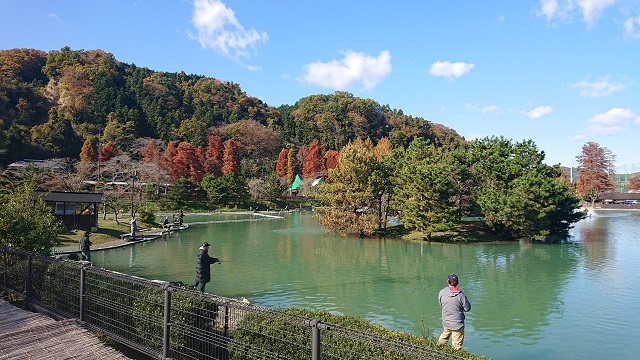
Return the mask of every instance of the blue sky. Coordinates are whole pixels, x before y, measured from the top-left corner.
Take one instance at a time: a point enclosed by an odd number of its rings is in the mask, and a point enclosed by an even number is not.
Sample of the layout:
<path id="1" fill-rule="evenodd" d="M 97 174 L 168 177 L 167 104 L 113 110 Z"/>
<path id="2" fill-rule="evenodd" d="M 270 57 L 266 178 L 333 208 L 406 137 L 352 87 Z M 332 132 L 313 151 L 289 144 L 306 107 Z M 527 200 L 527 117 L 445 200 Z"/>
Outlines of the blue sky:
<path id="1" fill-rule="evenodd" d="M 586 141 L 594 141 L 614 152 L 621 170 L 640 169 L 640 0 L 397 1 L 393 2 L 317 1 L 113 0 L 0 0 L 0 49 L 33 48 L 48 51 L 68 46 L 75 50 L 103 49 L 123 62 L 160 71 L 183 71 L 237 83 L 248 95 L 257 97 L 272 106 L 294 103 L 302 97 L 341 90 L 452 128 L 468 139 L 498 135 L 516 141 L 531 139 L 546 153 L 546 163 L 570 166 Z"/>

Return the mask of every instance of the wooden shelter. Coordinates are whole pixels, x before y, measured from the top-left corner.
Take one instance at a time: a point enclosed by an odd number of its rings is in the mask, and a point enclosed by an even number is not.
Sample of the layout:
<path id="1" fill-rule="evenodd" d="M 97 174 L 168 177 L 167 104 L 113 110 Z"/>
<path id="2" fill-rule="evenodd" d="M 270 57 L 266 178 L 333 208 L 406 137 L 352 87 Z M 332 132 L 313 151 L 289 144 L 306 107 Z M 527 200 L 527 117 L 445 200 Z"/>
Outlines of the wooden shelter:
<path id="1" fill-rule="evenodd" d="M 78 229 L 88 231 L 97 231 L 98 227 L 98 203 L 102 203 L 102 193 L 65 192 L 50 192 L 45 194 L 45 201 L 53 206 L 54 212 L 56 217 L 63 222 L 64 226 L 68 229 Z"/>

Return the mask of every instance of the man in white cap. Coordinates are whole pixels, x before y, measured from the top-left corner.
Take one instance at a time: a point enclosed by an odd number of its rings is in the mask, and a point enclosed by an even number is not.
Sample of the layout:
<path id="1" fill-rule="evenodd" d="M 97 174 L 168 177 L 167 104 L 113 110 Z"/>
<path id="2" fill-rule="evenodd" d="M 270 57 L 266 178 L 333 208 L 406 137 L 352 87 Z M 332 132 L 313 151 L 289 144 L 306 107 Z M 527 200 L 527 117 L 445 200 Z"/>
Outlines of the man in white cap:
<path id="1" fill-rule="evenodd" d="M 458 278 L 456 274 L 452 274 L 448 276 L 448 286 L 444 288 L 439 292 L 438 299 L 442 312 L 442 323 L 444 329 L 438 340 L 438 344 L 446 344 L 451 336 L 452 340 L 452 346 L 456 349 L 461 349 L 464 339 L 464 324 L 465 316 L 464 312 L 470 311 L 471 305 L 463 291 L 457 288 L 458 284 Z"/>

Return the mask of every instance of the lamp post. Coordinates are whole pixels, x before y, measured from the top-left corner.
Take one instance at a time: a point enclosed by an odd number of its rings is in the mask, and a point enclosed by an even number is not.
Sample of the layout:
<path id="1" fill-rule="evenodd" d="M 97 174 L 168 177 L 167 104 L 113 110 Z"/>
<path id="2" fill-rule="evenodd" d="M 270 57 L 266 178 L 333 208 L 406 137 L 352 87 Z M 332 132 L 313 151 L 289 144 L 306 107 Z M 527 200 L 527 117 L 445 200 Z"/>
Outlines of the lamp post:
<path id="1" fill-rule="evenodd" d="M 101 141 L 101 124 L 98 124 L 98 139 L 99 143 L 98 156 L 98 176 L 96 186 L 96 190 L 97 190 L 99 185 L 101 173 L 100 165 Z"/>
<path id="2" fill-rule="evenodd" d="M 131 197 L 131 218 L 135 217 L 134 216 L 134 206 L 135 186 L 135 178 L 137 174 L 136 169 L 132 170 L 132 178 Z"/>

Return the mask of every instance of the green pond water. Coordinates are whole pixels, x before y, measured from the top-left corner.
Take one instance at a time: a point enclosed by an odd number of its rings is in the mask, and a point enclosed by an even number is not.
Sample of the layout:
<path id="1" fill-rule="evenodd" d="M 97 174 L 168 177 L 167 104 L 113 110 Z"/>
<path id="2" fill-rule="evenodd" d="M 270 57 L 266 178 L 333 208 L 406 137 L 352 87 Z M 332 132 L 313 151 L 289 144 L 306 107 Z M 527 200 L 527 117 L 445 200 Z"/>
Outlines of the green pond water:
<path id="1" fill-rule="evenodd" d="M 197 250 L 203 241 L 211 242 L 210 254 L 221 259 L 223 263 L 212 265 L 212 282 L 208 284 L 205 291 L 227 297 L 245 296 L 254 304 L 269 307 L 302 307 L 358 316 L 389 328 L 416 333 L 439 334 L 441 327 L 437 293 L 445 285 L 447 274 L 458 273 L 461 287 L 472 302 L 472 310 L 468 313 L 464 348 L 471 352 L 497 359 L 623 359 L 640 358 L 637 325 L 640 320 L 640 229 L 640 212 L 601 211 L 578 223 L 565 243 L 458 244 L 410 243 L 396 240 L 364 239 L 326 234 L 312 218 L 312 212 L 283 213 L 281 219 L 245 214 L 184 216 L 191 228 L 158 240 L 113 250 L 93 252 L 92 257 L 96 266 L 146 278 L 193 283 Z"/>

